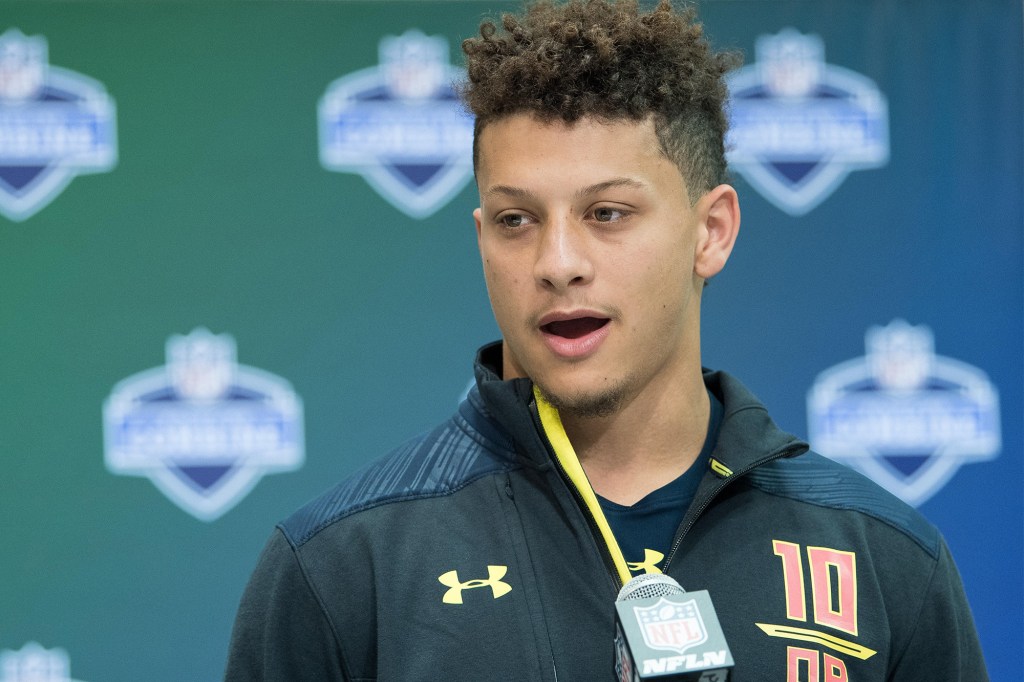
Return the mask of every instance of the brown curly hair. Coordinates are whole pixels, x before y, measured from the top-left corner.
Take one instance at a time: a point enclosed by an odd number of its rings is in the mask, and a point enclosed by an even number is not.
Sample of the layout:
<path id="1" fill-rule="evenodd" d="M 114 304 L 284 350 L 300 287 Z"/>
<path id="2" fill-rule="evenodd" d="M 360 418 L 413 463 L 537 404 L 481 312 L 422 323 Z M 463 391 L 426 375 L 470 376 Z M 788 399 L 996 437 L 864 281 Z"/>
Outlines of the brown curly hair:
<path id="1" fill-rule="evenodd" d="M 642 13 L 636 0 L 570 0 L 565 4 L 544 0 L 528 5 L 523 16 L 503 15 L 501 35 L 491 20 L 480 24 L 480 37 L 464 40 L 461 47 L 467 56 L 468 80 L 461 88 L 462 97 L 476 118 L 474 140 L 474 167 L 478 161 L 477 137 L 490 121 L 525 111 L 545 121 L 560 120 L 571 124 L 586 116 L 598 119 L 641 121 L 653 115 L 656 133 L 664 153 L 679 167 L 693 201 L 710 189 L 727 180 L 724 143 L 727 120 L 723 107 L 728 96 L 723 74 L 741 63 L 738 53 L 713 53 L 691 7 L 676 14 L 667 0 L 648 13 Z"/>

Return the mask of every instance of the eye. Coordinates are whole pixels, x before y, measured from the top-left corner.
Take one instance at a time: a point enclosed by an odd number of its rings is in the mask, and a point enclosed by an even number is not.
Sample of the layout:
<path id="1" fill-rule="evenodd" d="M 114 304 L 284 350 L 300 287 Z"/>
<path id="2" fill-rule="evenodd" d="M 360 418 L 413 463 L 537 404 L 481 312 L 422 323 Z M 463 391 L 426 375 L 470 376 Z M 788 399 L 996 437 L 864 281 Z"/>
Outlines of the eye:
<path id="1" fill-rule="evenodd" d="M 594 209 L 593 214 L 594 219 L 598 222 L 612 222 L 617 220 L 621 220 L 624 216 L 624 212 L 610 207 L 599 207 Z"/>
<path id="2" fill-rule="evenodd" d="M 528 224 L 529 219 L 525 214 L 511 213 L 502 215 L 498 219 L 498 221 L 503 227 L 513 229 L 522 227 Z"/>

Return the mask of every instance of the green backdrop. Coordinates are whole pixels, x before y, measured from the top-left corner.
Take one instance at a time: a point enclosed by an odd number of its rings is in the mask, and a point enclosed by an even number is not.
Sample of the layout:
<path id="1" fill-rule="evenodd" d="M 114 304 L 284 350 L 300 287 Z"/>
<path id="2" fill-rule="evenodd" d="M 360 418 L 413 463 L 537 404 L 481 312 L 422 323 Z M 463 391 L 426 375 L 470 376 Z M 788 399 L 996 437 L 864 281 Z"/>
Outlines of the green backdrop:
<path id="1" fill-rule="evenodd" d="M 118 163 L 108 172 L 82 175 L 26 220 L 0 219 L 0 651 L 17 652 L 31 642 L 66 651 L 73 680 L 214 680 L 221 676 L 234 608 L 272 526 L 336 480 L 449 414 L 467 387 L 474 349 L 497 336 L 481 276 L 470 212 L 477 203 L 471 184 L 425 219 L 412 219 L 357 175 L 326 171 L 318 160 L 317 102 L 334 79 L 377 64 L 380 39 L 412 28 L 448 39 L 453 63 L 461 63 L 459 42 L 474 33 L 481 17 L 513 6 L 502 2 L 79 1 L 0 1 L 0 27 L 47 39 L 49 63 L 96 79 L 116 103 Z M 871 77 L 890 100 L 892 159 L 883 170 L 854 172 L 819 208 L 800 218 L 785 214 L 738 177 L 745 225 L 733 264 L 705 296 L 705 361 L 745 378 L 788 429 L 806 436 L 805 395 L 818 371 L 863 353 L 863 331 L 901 316 L 934 329 L 938 351 L 984 369 L 999 388 L 1003 421 L 1002 451 L 989 462 L 968 465 L 921 509 L 945 532 L 962 569 L 995 679 L 1012 679 L 1021 644 L 1021 252 L 1021 7 L 1014 2 L 955 2 L 708 0 L 702 12 L 715 44 L 743 49 L 751 62 L 756 36 L 790 26 L 825 38 L 827 60 Z M 197 521 L 143 478 L 113 475 L 104 465 L 102 404 L 118 381 L 163 363 L 166 340 L 200 327 L 235 338 L 239 362 L 288 380 L 304 404 L 305 462 L 297 472 L 268 475 L 238 504 L 213 522 Z"/>

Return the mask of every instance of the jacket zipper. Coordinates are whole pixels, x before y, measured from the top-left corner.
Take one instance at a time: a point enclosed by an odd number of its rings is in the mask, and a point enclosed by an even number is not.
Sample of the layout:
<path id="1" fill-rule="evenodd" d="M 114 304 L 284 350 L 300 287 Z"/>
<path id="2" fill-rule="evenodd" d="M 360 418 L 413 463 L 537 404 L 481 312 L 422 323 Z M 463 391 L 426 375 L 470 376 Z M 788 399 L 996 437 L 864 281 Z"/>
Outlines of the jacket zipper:
<path id="1" fill-rule="evenodd" d="M 547 450 L 550 460 L 569 489 L 586 520 L 591 534 L 597 545 L 607 571 L 615 586 L 616 593 L 622 585 L 610 551 L 604 541 L 597 522 L 592 512 L 579 489 L 571 479 L 554 452 L 554 449 L 541 423 L 540 417 L 535 401 L 530 408 L 533 420 Z"/>
<path id="2" fill-rule="evenodd" d="M 787 456 L 799 450 L 806 449 L 806 444 L 791 444 L 752 463 L 745 468 L 722 480 L 720 484 L 702 501 L 690 518 L 688 522 L 677 534 L 663 565 L 664 572 L 667 574 L 672 561 L 683 540 L 696 521 L 704 512 L 721 492 L 725 488 L 731 483 L 756 468 L 771 461 Z"/>

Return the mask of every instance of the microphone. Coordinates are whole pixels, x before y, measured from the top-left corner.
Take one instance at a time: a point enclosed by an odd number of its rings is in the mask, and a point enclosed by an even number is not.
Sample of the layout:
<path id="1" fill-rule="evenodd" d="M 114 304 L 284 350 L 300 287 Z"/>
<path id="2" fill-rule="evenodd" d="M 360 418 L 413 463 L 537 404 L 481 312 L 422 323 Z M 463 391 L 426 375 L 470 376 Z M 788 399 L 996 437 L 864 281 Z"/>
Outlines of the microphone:
<path id="1" fill-rule="evenodd" d="M 644 574 L 633 578 L 622 587 L 616 599 L 616 679 L 620 682 L 726 682 L 734 662 L 707 591 L 686 592 L 673 578 L 663 574 Z"/>

